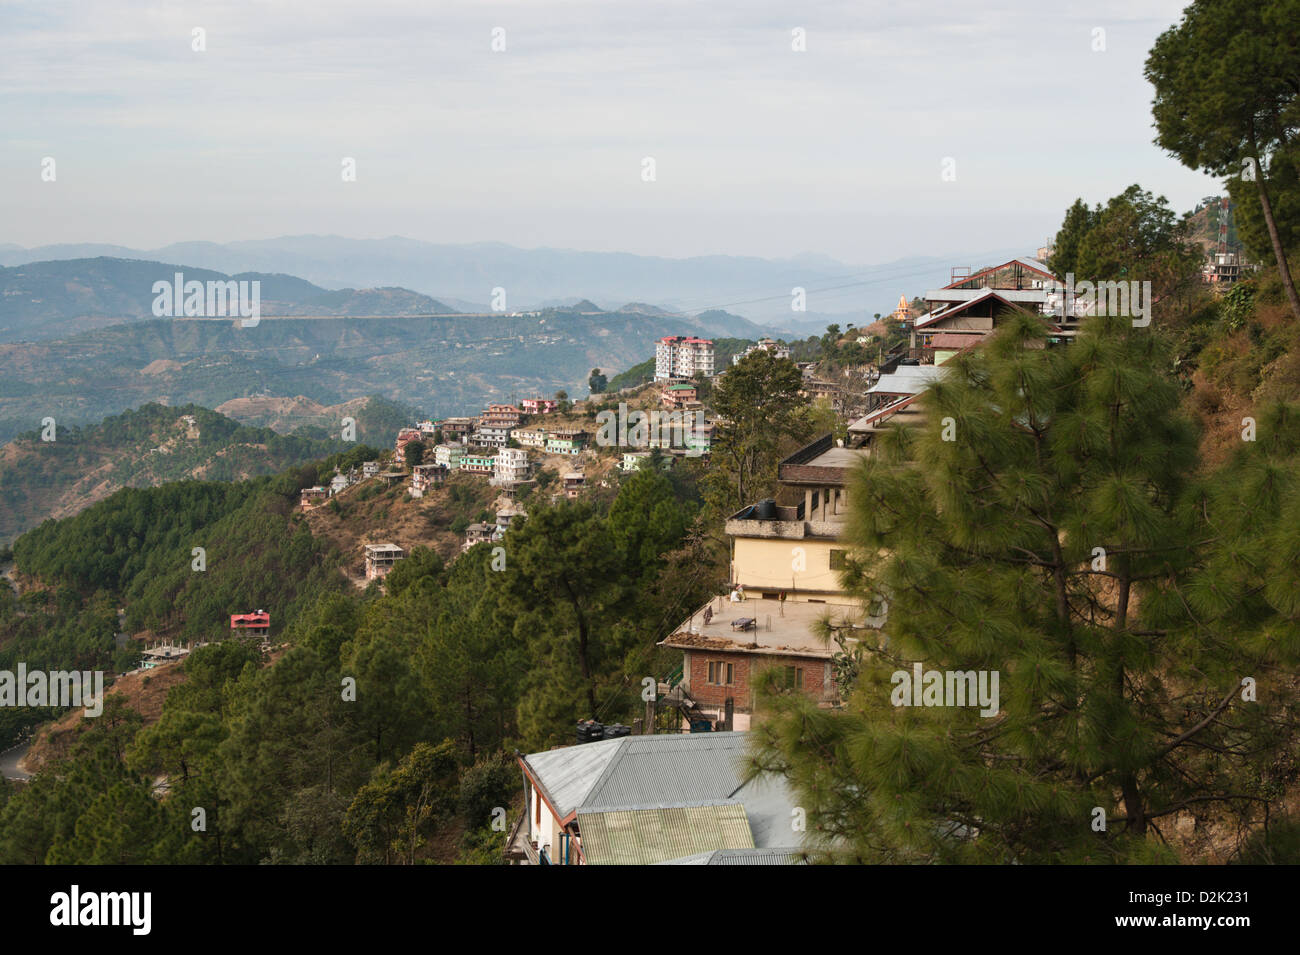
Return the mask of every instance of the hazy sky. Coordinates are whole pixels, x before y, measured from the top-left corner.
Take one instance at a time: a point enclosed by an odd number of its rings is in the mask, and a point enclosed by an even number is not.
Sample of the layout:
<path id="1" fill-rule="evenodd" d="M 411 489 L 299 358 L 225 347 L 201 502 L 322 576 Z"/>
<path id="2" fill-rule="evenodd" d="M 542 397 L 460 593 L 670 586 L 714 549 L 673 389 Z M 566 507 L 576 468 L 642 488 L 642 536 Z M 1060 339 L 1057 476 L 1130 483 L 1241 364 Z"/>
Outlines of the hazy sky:
<path id="1" fill-rule="evenodd" d="M 520 2 L 187 2 L 7 0 L 0 7 L 0 243 L 110 242 L 147 248 L 192 238 L 219 241 L 310 233 L 612 250 L 664 255 L 823 253 L 854 264 L 1044 242 L 1076 195 L 1101 201 L 1135 182 L 1167 196 L 1180 212 L 1219 188 L 1151 144 L 1150 91 L 1141 67 L 1154 38 L 1179 18 L 1182 0 L 778 3 L 771 0 L 524 0 Z M 356 182 L 341 181 L 342 158 L 356 158 Z M 54 157 L 57 181 L 41 181 L 42 158 Z M 806 30 L 806 52 L 792 51 L 793 29 Z M 506 51 L 492 52 L 492 30 L 504 28 Z M 206 30 L 206 52 L 192 50 L 194 28 Z M 655 159 L 655 182 L 642 181 L 644 157 Z M 955 181 L 941 180 L 944 158 L 955 160 Z"/>

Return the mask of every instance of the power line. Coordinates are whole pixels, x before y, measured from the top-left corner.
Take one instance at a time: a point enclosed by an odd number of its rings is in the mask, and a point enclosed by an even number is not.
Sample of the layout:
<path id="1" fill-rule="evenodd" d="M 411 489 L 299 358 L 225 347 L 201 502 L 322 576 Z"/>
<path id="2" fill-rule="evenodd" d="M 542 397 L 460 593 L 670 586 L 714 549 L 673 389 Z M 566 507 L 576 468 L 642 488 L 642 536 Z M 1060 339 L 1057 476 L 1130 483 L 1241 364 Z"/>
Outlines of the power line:
<path id="1" fill-rule="evenodd" d="M 874 273 L 871 278 L 843 284 L 805 290 L 808 295 L 839 291 L 885 282 L 911 278 L 934 271 L 936 267 L 916 267 L 893 273 Z M 696 313 L 745 305 L 774 301 L 786 300 L 790 298 L 789 292 L 767 296 L 717 304 L 701 308 L 693 306 L 677 306 L 684 311 Z M 847 279 L 852 276 L 842 276 Z"/>

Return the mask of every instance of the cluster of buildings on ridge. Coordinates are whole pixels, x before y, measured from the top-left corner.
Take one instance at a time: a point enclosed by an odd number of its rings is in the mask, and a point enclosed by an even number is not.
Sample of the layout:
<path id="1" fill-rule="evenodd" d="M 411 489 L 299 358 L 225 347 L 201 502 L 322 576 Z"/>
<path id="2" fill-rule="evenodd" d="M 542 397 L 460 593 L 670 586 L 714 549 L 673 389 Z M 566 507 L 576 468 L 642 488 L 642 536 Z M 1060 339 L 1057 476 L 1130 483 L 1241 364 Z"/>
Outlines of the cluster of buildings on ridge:
<path id="1" fill-rule="evenodd" d="M 252 612 L 230 614 L 230 638 L 256 642 L 264 652 L 270 650 L 270 614 L 262 608 Z M 208 641 L 189 642 L 184 644 L 175 643 L 170 640 L 157 640 L 145 646 L 135 672 L 147 671 L 185 658 L 195 649 L 208 645 Z M 119 639 L 125 640 L 125 635 L 119 635 Z"/>
<path id="2" fill-rule="evenodd" d="M 1013 311 L 1032 310 L 1049 322 L 1049 345 L 1067 345 L 1078 332 L 1082 313 L 1062 297 L 1056 280 L 1038 260 L 1016 259 L 980 271 L 954 270 L 949 285 L 925 292 L 926 313 L 915 316 L 904 298 L 896 314 L 908 335 L 908 344 L 890 355 L 864 397 L 867 410 L 850 422 L 845 443 L 823 436 L 779 462 L 777 496 L 748 504 L 725 519 L 732 552 L 729 593 L 714 597 L 674 627 L 659 645 L 681 651 L 681 665 L 658 683 L 658 693 L 631 735 L 587 743 L 581 727 L 577 745 L 519 756 L 527 806 L 507 840 L 506 857 L 520 864 L 786 864 L 800 861 L 810 847 L 806 830 L 789 824 L 799 814 L 782 779 L 744 781 L 745 742 L 754 716 L 756 677 L 773 668 L 786 687 L 829 709 L 843 705 L 835 678 L 835 655 L 886 624 L 885 605 L 866 605 L 839 582 L 849 552 L 845 540 L 850 475 L 885 427 L 914 425 L 922 419 L 916 402 L 953 356 L 984 341 Z M 654 736 L 656 708 L 671 708 L 680 733 Z"/>

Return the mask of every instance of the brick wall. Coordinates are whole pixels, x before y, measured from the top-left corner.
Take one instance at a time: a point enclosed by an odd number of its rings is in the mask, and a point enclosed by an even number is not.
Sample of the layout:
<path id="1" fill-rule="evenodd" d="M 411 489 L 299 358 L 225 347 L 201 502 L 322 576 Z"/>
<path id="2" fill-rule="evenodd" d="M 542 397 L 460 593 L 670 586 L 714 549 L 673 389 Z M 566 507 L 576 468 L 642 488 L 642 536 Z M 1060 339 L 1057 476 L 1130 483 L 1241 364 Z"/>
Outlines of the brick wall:
<path id="1" fill-rule="evenodd" d="M 788 657 L 772 654 L 754 655 L 736 652 L 701 650 L 684 651 L 684 671 L 689 673 L 689 690 L 691 697 L 703 706 L 723 707 L 728 696 L 732 698 L 737 712 L 748 712 L 752 710 L 751 676 L 768 667 L 796 666 L 804 670 L 802 691 L 814 699 L 821 699 L 828 661 L 803 657 Z M 708 662 L 732 663 L 733 667 L 733 683 L 728 687 L 708 683 Z"/>

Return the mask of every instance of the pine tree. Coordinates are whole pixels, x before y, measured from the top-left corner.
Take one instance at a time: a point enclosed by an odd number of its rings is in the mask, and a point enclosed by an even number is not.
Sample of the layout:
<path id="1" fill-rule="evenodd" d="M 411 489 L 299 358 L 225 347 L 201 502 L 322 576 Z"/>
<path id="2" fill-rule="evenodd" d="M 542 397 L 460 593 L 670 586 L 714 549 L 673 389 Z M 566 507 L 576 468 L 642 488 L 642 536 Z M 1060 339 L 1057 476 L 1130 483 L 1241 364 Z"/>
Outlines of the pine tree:
<path id="1" fill-rule="evenodd" d="M 1281 532 L 1278 519 L 1298 505 L 1293 481 L 1283 490 L 1280 473 L 1246 451 L 1245 472 L 1263 467 L 1272 477 L 1210 493 L 1197 473 L 1197 439 L 1157 337 L 1123 319 L 1095 318 L 1069 348 L 1046 349 L 1039 318 L 1014 316 L 979 352 L 959 355 L 925 397 L 926 424 L 892 432 L 863 467 L 850 494 L 852 555 L 844 582 L 863 600 L 888 600 L 884 632 L 856 631 L 858 675 L 845 711 L 827 711 L 768 682 L 753 769 L 785 774 L 799 794 L 817 842 L 840 858 L 876 862 L 1040 862 L 1169 859 L 1161 828 L 1179 811 L 1209 805 L 1257 821 L 1284 768 L 1283 749 L 1296 727 L 1276 679 L 1278 665 L 1297 658 L 1295 568 L 1287 569 L 1284 587 L 1269 589 L 1266 576 L 1300 549 L 1294 520 Z M 917 663 L 927 672 L 998 674 L 996 715 L 982 715 L 979 706 L 900 705 L 898 673 L 911 675 Z M 1275 681 L 1254 703 L 1243 699 L 1242 677 L 1268 673 Z M 1248 521 L 1240 494 L 1250 491 L 1265 511 Z M 1266 541 L 1264 523 L 1286 539 Z"/>

